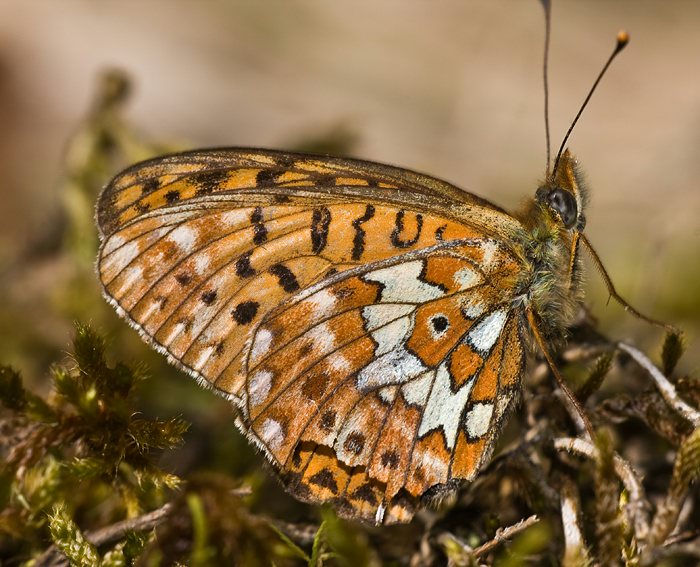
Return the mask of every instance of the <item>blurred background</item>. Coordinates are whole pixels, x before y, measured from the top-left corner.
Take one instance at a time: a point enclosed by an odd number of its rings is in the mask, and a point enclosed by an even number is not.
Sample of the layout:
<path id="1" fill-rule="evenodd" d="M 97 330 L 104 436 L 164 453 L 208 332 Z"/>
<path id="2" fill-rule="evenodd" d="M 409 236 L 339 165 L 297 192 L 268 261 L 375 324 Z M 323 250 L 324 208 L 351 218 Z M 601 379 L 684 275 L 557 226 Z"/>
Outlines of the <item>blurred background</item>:
<path id="1" fill-rule="evenodd" d="M 315 517 L 316 509 L 301 510 L 264 471 L 262 460 L 233 426 L 231 404 L 203 390 L 144 344 L 104 301 L 93 268 L 97 242 L 93 218 L 96 196 L 110 177 L 131 163 L 164 152 L 212 146 L 245 146 L 324 151 L 404 166 L 440 177 L 512 211 L 533 194 L 545 171 L 542 73 L 543 13 L 538 0 L 356 0 L 335 3 L 318 0 L 0 0 L 0 364 L 11 364 L 22 373 L 26 386 L 45 395 L 51 388 L 49 367 L 73 363 L 69 354 L 76 321 L 89 324 L 108 338 L 110 359 L 149 367 L 152 378 L 141 383 L 134 415 L 166 420 L 180 415 L 192 425 L 181 448 L 154 454 L 163 470 L 193 480 L 198 472 L 221 471 L 232 482 L 251 488 L 253 508 L 286 521 Z M 618 29 L 627 29 L 632 40 L 607 74 L 569 142 L 589 181 L 588 234 L 621 294 L 643 312 L 685 328 L 688 347 L 674 378 L 698 377 L 700 347 L 700 3 L 695 0 L 554 0 L 550 60 L 550 104 L 553 153 L 613 47 Z M 658 362 L 663 333 L 610 304 L 602 281 L 590 265 L 586 302 L 606 336 L 634 342 Z M 646 488 L 659 502 L 661 471 L 669 474 L 669 443 L 633 418 L 616 429 L 620 446 L 645 475 Z M 611 372 L 603 388 L 642 402 L 652 382 L 633 372 Z M 119 497 L 111 506 L 85 505 L 81 526 L 105 525 L 98 513 L 121 519 Z M 376 549 L 399 557 L 418 536 L 395 537 L 390 530 Z M 478 506 L 463 509 L 454 526 L 482 524 Z M 504 433 L 500 445 L 522 438 L 523 414 Z M 510 504 L 483 508 L 518 520 L 518 509 Z M 479 491 L 487 500 L 512 493 L 494 488 Z M 80 502 L 102 501 L 103 493 L 86 491 Z M 0 501 L 9 497 L 9 480 L 0 478 Z M 360 537 L 348 547 L 360 554 L 369 548 Z M 525 377 L 537 392 L 536 372 Z M 201 486 L 219 486 L 207 476 Z M 219 502 L 229 518 L 228 499 Z M 577 368 L 566 377 L 575 383 Z M 675 437 L 685 431 L 672 426 Z"/>
<path id="2" fill-rule="evenodd" d="M 100 186 L 120 168 L 159 151 L 212 146 L 245 146 L 323 149 L 412 168 L 438 176 L 511 210 L 533 193 L 545 167 L 542 79 L 543 16 L 539 2 L 445 0 L 438 3 L 406 0 L 327 2 L 309 0 L 91 1 L 0 0 L 0 267 L 2 361 L 16 365 L 30 379 L 37 377 L 68 347 L 74 319 L 90 322 L 115 337 L 118 349 L 156 366 L 162 363 L 104 306 L 91 266 L 95 238 L 91 210 Z M 587 231 L 621 294 L 641 310 L 686 328 L 690 348 L 680 367 L 685 372 L 697 371 L 700 322 L 700 155 L 700 3 L 693 1 L 558 1 L 554 2 L 550 66 L 550 102 L 553 153 L 623 27 L 632 35 L 630 45 L 611 68 L 568 144 L 586 172 L 591 194 Z M 658 350 L 662 334 L 610 304 L 600 279 L 590 271 L 588 302 L 604 333 Z M 194 381 L 180 387 L 196 390 Z"/>

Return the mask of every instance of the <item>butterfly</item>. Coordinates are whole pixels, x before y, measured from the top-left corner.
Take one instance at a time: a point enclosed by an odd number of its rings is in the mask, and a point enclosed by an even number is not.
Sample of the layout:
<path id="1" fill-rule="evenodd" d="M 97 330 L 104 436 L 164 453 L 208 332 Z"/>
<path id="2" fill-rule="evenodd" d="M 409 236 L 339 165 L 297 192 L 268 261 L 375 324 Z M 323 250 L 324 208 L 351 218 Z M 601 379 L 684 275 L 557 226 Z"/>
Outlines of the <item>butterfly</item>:
<path id="1" fill-rule="evenodd" d="M 571 259 L 572 243 L 583 227 L 584 191 L 574 158 L 565 152 L 556 175 L 538 189 L 535 197 L 518 216 L 445 182 L 404 169 L 363 161 L 252 149 L 224 149 L 182 153 L 140 163 L 119 174 L 101 194 L 96 211 L 101 241 L 97 266 L 107 300 L 152 345 L 176 365 L 232 401 L 238 410 L 237 425 L 271 462 L 289 492 L 305 502 L 332 503 L 342 516 L 380 523 L 408 522 L 422 502 L 474 477 L 489 458 L 503 423 L 517 400 L 532 323 L 547 342 L 561 338 L 579 303 L 578 257 Z"/>
<path id="2" fill-rule="evenodd" d="M 447 182 L 406 169 L 366 161 L 256 149 L 220 149 L 185 152 L 138 163 L 119 174 L 105 187 L 96 205 L 100 242 L 97 269 L 106 300 L 156 349 L 177 366 L 230 400 L 237 410 L 236 425 L 267 458 L 288 491 L 303 502 L 332 504 L 341 516 L 378 524 L 407 523 L 421 506 L 454 491 L 461 482 L 472 480 L 489 460 L 506 419 L 518 400 L 529 344 L 538 344 L 565 394 L 582 416 L 583 412 L 558 372 L 549 351 L 562 340 L 582 301 L 580 247 L 588 249 L 612 296 L 636 316 L 663 325 L 638 313 L 618 295 L 592 246 L 584 236 L 586 191 L 575 157 L 564 149 L 571 127 L 546 178 L 523 208 L 512 214 Z M 624 33 L 586 100 L 628 37 Z"/>

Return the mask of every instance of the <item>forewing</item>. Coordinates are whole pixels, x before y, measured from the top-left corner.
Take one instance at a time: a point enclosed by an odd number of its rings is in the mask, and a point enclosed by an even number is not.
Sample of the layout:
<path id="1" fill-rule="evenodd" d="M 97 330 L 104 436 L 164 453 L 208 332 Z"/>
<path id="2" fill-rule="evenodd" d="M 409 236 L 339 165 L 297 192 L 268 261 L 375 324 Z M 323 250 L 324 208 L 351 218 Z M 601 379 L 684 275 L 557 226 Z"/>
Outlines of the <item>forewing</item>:
<path id="1" fill-rule="evenodd" d="M 97 268 L 109 301 L 159 350 L 169 355 L 172 362 L 236 399 L 246 375 L 241 364 L 255 327 L 268 310 L 334 271 L 340 271 L 451 240 L 475 237 L 480 232 L 443 214 L 434 213 L 420 205 L 447 199 L 444 193 L 457 190 L 444 183 L 399 169 L 363 162 L 252 150 L 225 150 L 181 154 L 150 161 L 132 167 L 112 180 L 99 199 L 97 215 L 102 241 Z M 390 196 L 412 207 L 386 204 Z"/>

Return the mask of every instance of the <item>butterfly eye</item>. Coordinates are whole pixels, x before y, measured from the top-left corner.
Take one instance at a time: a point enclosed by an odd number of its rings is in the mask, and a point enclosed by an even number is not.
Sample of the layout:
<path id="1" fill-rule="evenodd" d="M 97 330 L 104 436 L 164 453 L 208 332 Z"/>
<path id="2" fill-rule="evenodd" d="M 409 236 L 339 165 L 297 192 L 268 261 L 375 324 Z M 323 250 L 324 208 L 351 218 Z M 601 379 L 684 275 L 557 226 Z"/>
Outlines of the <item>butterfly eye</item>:
<path id="1" fill-rule="evenodd" d="M 560 188 L 555 188 L 548 194 L 547 199 L 550 207 L 556 211 L 560 217 L 564 225 L 567 229 L 571 229 L 575 225 L 577 218 L 577 206 L 575 198 L 571 193 Z"/>

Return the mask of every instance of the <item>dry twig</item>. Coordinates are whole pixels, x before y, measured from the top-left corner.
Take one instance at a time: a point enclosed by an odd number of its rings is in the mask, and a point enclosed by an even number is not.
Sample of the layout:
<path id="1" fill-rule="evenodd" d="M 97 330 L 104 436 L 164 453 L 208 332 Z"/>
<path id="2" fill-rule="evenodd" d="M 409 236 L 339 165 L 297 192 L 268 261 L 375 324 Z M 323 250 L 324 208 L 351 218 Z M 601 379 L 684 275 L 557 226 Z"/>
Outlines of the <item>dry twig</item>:
<path id="1" fill-rule="evenodd" d="M 655 383 L 661 395 L 669 406 L 675 410 L 683 417 L 692 423 L 696 428 L 700 426 L 700 412 L 681 399 L 674 386 L 668 379 L 649 359 L 646 355 L 637 349 L 625 343 L 618 343 L 618 347 L 623 351 L 630 355 L 641 367 L 647 371 Z"/>
<path id="2" fill-rule="evenodd" d="M 613 467 L 629 495 L 629 503 L 626 507 L 627 513 L 636 535 L 639 540 L 644 540 L 648 533 L 650 524 L 647 499 L 640 479 L 629 463 L 616 453 L 613 458 Z M 594 444 L 587 440 L 579 438 L 559 438 L 554 441 L 554 447 L 558 450 L 580 455 L 594 460 L 598 458 L 598 452 Z"/>

